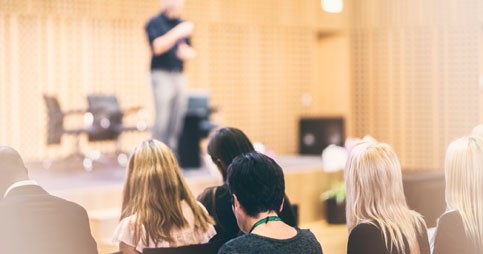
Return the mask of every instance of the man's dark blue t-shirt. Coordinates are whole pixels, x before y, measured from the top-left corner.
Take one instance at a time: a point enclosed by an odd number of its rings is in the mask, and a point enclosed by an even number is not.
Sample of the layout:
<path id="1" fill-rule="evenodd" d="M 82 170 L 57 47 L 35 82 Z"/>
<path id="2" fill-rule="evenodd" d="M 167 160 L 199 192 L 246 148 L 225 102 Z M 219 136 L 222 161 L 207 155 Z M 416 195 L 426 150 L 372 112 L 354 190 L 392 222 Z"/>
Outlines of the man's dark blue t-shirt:
<path id="1" fill-rule="evenodd" d="M 181 72 L 183 69 L 183 62 L 176 56 L 176 52 L 178 48 L 179 43 L 184 42 L 190 44 L 189 38 L 179 40 L 171 49 L 158 56 L 156 56 L 153 54 L 151 62 L 151 70 L 157 70 L 176 71 Z M 178 19 L 170 19 L 163 13 L 158 15 L 151 18 L 145 27 L 150 45 L 152 48 L 152 43 L 156 38 L 165 34 L 184 20 Z"/>

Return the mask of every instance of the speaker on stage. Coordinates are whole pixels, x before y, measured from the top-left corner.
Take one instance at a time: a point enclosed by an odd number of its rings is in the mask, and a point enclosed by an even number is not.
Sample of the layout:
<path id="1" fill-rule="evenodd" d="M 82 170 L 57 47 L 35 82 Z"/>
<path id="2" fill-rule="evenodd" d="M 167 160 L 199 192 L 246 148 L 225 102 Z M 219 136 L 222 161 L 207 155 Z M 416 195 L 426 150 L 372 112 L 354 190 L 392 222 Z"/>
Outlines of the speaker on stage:
<path id="1" fill-rule="evenodd" d="M 317 118 L 301 118 L 299 125 L 299 153 L 304 154 L 321 155 L 322 151 L 330 144 L 334 144 L 339 146 L 343 146 L 345 141 L 344 120 L 342 117 L 321 117 Z"/>

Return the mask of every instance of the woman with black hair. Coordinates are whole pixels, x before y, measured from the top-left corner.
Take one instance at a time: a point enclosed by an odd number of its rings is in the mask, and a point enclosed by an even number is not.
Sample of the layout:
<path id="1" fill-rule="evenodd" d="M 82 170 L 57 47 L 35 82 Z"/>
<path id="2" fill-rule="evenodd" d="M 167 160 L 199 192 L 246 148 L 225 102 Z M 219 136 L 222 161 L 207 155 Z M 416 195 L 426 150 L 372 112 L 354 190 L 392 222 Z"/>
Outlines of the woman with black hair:
<path id="1" fill-rule="evenodd" d="M 232 210 L 232 199 L 227 184 L 227 170 L 233 159 L 239 155 L 255 151 L 254 147 L 246 135 L 240 129 L 227 127 L 217 130 L 210 139 L 208 146 L 208 153 L 222 175 L 223 181 L 223 185 L 208 188 L 197 198 L 207 209 L 209 213 L 215 220 L 215 228 L 218 234 L 211 241 L 219 240 L 225 242 L 236 237 L 241 234 Z M 280 216 L 285 223 L 291 226 L 296 226 L 296 219 L 290 203 L 286 195 L 284 195 L 285 201 Z"/>
<path id="2" fill-rule="evenodd" d="M 310 254 L 322 254 L 322 247 L 310 230 L 290 226 L 283 221 L 279 212 L 283 208 L 285 187 L 284 175 L 280 166 L 272 159 L 255 151 L 236 157 L 230 165 L 228 170 L 227 179 L 228 186 L 233 199 L 233 210 L 240 230 L 246 234 L 226 242 L 219 251 L 219 254 L 237 253 L 242 254 L 276 253 L 281 254 L 293 254 L 297 253 Z"/>

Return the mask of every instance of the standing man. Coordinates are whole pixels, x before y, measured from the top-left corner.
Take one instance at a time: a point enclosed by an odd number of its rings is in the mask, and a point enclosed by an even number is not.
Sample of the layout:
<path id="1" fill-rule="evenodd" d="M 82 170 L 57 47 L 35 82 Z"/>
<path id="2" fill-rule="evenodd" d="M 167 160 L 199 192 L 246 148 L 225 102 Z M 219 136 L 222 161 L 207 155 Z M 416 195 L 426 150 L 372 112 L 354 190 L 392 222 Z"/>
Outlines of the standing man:
<path id="1" fill-rule="evenodd" d="M 183 62 L 194 57 L 196 53 L 194 49 L 190 46 L 190 37 L 193 31 L 194 27 L 193 23 L 181 20 L 180 15 L 184 4 L 184 0 L 161 0 L 162 12 L 158 15 L 151 18 L 146 26 L 146 30 L 152 53 L 151 68 L 151 78 L 154 101 L 155 113 L 155 120 L 152 132 L 152 138 L 157 139 L 168 145 L 173 151 L 177 152 L 178 139 L 183 126 L 184 117 L 187 105 L 186 96 L 186 80 L 183 74 Z"/>
<path id="2" fill-rule="evenodd" d="M 34 181 L 29 179 L 27 170 L 19 154 L 12 147 L 0 146 L 0 243 L 1 253 L 18 254 L 34 253 L 39 254 L 97 254 L 97 248 L 96 243 L 91 234 L 88 217 L 85 209 L 79 205 L 51 195 L 47 192 Z"/>

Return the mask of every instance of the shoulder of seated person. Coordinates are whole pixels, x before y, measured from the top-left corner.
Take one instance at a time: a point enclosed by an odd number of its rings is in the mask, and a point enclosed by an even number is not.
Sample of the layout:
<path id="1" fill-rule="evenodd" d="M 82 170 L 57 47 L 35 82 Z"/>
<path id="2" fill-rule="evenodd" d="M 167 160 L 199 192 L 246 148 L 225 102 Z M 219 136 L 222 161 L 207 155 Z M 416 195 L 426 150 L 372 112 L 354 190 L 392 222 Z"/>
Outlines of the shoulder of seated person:
<path id="1" fill-rule="evenodd" d="M 201 207 L 202 208 L 204 212 L 208 213 L 208 212 L 205 206 L 202 202 L 198 201 L 195 202 L 200 206 L 198 207 Z M 183 207 L 188 208 L 189 208 L 189 206 L 186 202 L 186 205 Z"/>
<path id="2" fill-rule="evenodd" d="M 305 237 L 312 238 L 316 239 L 315 234 L 309 229 L 301 229 L 297 227 L 293 227 L 297 232 L 297 233 L 296 237 Z"/>
<path id="3" fill-rule="evenodd" d="M 241 244 L 246 244 L 246 239 L 254 236 L 251 234 L 245 234 L 240 236 L 239 236 L 230 240 L 223 245 L 225 247 L 229 247 L 229 248 L 240 245 Z"/>
<path id="4" fill-rule="evenodd" d="M 450 210 L 441 215 L 438 221 L 438 224 L 445 223 L 452 223 L 450 224 L 458 223 L 463 224 L 463 222 L 460 213 L 456 210 Z"/>
<path id="5" fill-rule="evenodd" d="M 357 235 L 376 234 L 376 233 L 379 234 L 380 232 L 380 228 L 374 224 L 368 223 L 369 222 L 365 222 L 359 224 L 351 230 L 350 236 L 351 235 Z"/>
<path id="6" fill-rule="evenodd" d="M 229 189 L 228 185 L 224 184 L 219 186 L 217 186 L 213 188 L 217 188 L 217 193 L 229 193 Z"/>
<path id="7" fill-rule="evenodd" d="M 315 234 L 308 228 L 304 228 L 302 229 L 298 227 L 293 227 L 298 233 L 301 233 L 313 235 Z"/>
<path id="8" fill-rule="evenodd" d="M 198 196 L 197 198 L 200 199 L 198 198 L 203 197 L 207 194 L 212 192 L 211 191 L 215 188 L 217 188 L 217 186 L 211 186 L 213 187 L 208 187 L 203 190 Z"/>
<path id="9" fill-rule="evenodd" d="M 214 190 L 216 190 L 216 196 L 225 195 L 229 195 L 229 190 L 223 185 L 221 186 L 214 186 L 206 188 L 201 194 L 199 194 L 197 198 L 198 200 L 206 198 L 211 198 L 212 192 Z"/>
<path id="10" fill-rule="evenodd" d="M 449 210 L 442 214 L 440 218 L 450 219 L 454 219 L 461 218 L 461 217 L 460 213 L 456 210 Z"/>
<path id="11" fill-rule="evenodd" d="M 233 239 L 232 239 L 224 244 L 220 249 L 218 253 L 220 254 L 227 253 L 238 253 L 237 249 L 238 250 L 239 249 L 238 246 L 239 246 L 238 239 L 242 237 L 238 237 Z"/>

